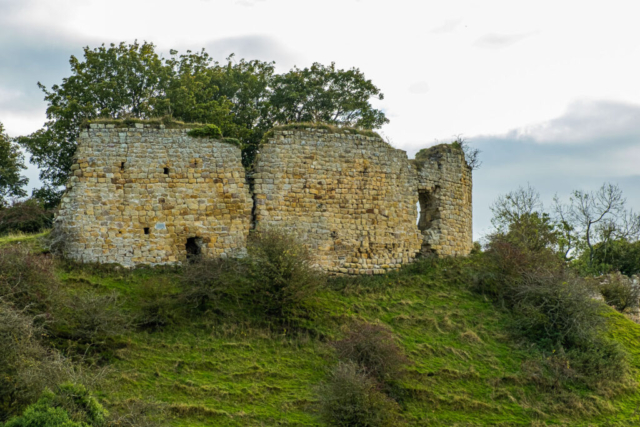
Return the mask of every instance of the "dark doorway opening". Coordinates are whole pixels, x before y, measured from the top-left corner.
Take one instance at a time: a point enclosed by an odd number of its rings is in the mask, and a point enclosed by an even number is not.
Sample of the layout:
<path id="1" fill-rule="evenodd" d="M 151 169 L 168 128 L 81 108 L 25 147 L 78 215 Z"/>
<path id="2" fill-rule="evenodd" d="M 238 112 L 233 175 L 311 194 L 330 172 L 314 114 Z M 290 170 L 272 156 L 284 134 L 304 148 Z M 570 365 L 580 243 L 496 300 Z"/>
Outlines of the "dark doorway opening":
<path id="1" fill-rule="evenodd" d="M 144 233 L 145 235 L 149 235 L 150 233 L 150 228 L 148 227 L 144 227 Z"/>
<path id="2" fill-rule="evenodd" d="M 170 174 L 169 173 L 169 169 L 170 168 L 167 167 L 163 168 L 163 173 L 166 175 Z"/>
<path id="3" fill-rule="evenodd" d="M 202 239 L 194 237 L 188 238 L 185 246 L 187 254 L 187 259 L 189 262 L 193 262 L 199 258 L 201 254 L 202 248 Z"/>

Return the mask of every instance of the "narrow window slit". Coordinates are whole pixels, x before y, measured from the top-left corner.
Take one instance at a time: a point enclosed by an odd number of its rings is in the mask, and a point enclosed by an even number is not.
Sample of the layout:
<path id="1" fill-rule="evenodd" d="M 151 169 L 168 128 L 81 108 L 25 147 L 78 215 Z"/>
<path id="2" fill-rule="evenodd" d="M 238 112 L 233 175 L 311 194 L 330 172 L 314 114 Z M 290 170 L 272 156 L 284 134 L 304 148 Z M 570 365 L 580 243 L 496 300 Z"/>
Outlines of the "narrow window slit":
<path id="1" fill-rule="evenodd" d="M 125 162 L 121 162 L 120 166 L 120 170 L 123 171 L 124 171 L 125 167 Z"/>
<path id="2" fill-rule="evenodd" d="M 149 235 L 150 233 L 150 228 L 148 227 L 144 227 L 144 233 L 145 235 Z"/>
<path id="3" fill-rule="evenodd" d="M 163 173 L 166 175 L 170 174 L 169 173 L 169 169 L 170 168 L 167 167 L 163 168 Z"/>

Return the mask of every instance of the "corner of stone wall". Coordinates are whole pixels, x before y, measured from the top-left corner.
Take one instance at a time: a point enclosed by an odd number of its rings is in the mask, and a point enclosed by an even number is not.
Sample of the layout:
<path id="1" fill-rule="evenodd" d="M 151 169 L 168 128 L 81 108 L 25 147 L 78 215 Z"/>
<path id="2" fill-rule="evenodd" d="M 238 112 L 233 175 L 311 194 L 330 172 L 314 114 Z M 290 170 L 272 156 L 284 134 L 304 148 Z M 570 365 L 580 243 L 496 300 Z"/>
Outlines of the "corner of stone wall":
<path id="1" fill-rule="evenodd" d="M 416 174 L 420 211 L 418 225 L 423 237 L 421 252 L 425 255 L 432 253 L 441 256 L 468 255 L 473 247 L 472 236 L 472 179 L 471 170 L 467 164 L 462 150 L 458 143 L 442 144 L 420 150 L 412 162 Z"/>

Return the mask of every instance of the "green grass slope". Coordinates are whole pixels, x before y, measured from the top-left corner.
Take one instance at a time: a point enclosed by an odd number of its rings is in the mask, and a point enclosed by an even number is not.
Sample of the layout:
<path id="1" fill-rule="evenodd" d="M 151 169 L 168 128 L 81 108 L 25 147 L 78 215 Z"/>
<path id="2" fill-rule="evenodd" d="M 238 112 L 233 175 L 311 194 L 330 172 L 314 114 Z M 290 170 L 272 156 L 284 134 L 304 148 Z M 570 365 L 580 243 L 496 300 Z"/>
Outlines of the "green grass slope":
<path id="1" fill-rule="evenodd" d="M 330 342 L 341 337 L 346 325 L 353 321 L 379 322 L 388 325 L 398 337 L 411 361 L 408 373 L 393 393 L 401 406 L 407 425 L 495 426 L 532 425 L 632 425 L 640 422 L 638 411 L 640 395 L 633 385 L 623 384 L 597 391 L 559 383 L 543 369 L 545 355 L 510 334 L 508 314 L 480 295 L 471 291 L 460 270 L 465 260 L 423 261 L 401 272 L 381 277 L 332 280 L 330 288 L 318 295 L 313 313 L 302 328 L 287 330 L 247 316 L 233 317 L 212 313 L 154 330 L 137 329 L 123 337 L 112 353 L 105 382 L 97 394 L 109 406 L 125 406 L 135 401 L 158 405 L 173 426 L 303 426 L 322 425 L 317 412 L 317 391 L 328 370 L 338 361 Z M 131 272 L 115 269 L 94 270 L 78 267 L 59 271 L 60 278 L 71 289 L 86 287 L 106 292 L 115 290 L 121 293 L 133 313 L 140 310 L 150 289 L 163 289 L 170 296 L 179 278 L 178 270 L 139 269 Z M 627 349 L 636 378 L 640 367 L 640 326 L 612 311 L 608 314 L 610 333 Z"/>
<path id="2" fill-rule="evenodd" d="M 625 383 L 589 388 L 583 383 L 558 380 L 570 366 L 553 365 L 554 358 L 512 333 L 510 313 L 471 289 L 465 269 L 474 259 L 467 259 L 424 260 L 395 273 L 380 277 L 335 278 L 314 300 L 310 313 L 293 328 L 267 322 L 263 316 L 243 312 L 240 306 L 191 316 L 177 310 L 174 324 L 155 328 L 133 327 L 101 353 L 97 370 L 103 377 L 94 391 L 106 406 L 113 409 L 144 406 L 173 426 L 324 426 L 318 414 L 318 388 L 338 359 L 330 342 L 340 339 L 351 324 L 362 321 L 387 325 L 398 338 L 411 363 L 406 376 L 390 392 L 399 403 L 407 426 L 543 426 L 547 425 L 610 426 L 640 425 L 640 393 L 636 385 L 640 374 L 640 326 L 613 310 L 607 309 L 608 332 L 628 353 L 632 378 Z M 149 303 L 158 295 L 169 301 L 179 292 L 180 269 L 143 268 L 130 271 L 116 267 L 83 266 L 58 263 L 56 274 L 69 295 L 87 290 L 108 294 L 116 291 L 130 316 L 138 318 L 149 311 Z M 12 245 L 27 247 L 36 253 L 42 252 L 41 235 L 16 235 L 0 238 L 0 248 Z"/>

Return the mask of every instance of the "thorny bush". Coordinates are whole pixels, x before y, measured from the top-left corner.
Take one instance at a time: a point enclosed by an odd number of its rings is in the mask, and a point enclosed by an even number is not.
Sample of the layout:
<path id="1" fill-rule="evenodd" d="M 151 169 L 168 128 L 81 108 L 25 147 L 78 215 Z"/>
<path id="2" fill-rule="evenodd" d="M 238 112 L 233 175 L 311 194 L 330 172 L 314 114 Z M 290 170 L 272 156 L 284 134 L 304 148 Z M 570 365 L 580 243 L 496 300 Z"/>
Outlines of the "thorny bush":
<path id="1" fill-rule="evenodd" d="M 388 327 L 379 324 L 361 323 L 354 323 L 350 327 L 344 339 L 333 343 L 340 360 L 353 362 L 359 365 L 368 373 L 381 382 L 389 382 L 397 380 L 403 375 L 403 371 L 409 360 L 398 344 L 397 340 Z"/>
<path id="2" fill-rule="evenodd" d="M 251 287 L 250 291 L 254 306 L 272 318 L 284 321 L 299 317 L 305 316 L 311 299 L 326 282 L 325 276 L 312 266 L 312 258 L 308 249 L 292 234 L 276 229 L 266 229 L 253 233 L 250 237 L 248 244 L 248 261 L 250 265 Z"/>
<path id="3" fill-rule="evenodd" d="M 382 392 L 379 385 L 363 368 L 352 362 L 340 362 L 330 373 L 327 381 L 321 386 L 319 395 L 320 411 L 323 419 L 330 425 L 344 427 L 389 427 L 401 425 L 402 420 L 399 414 L 399 408 L 398 404 Z"/>

